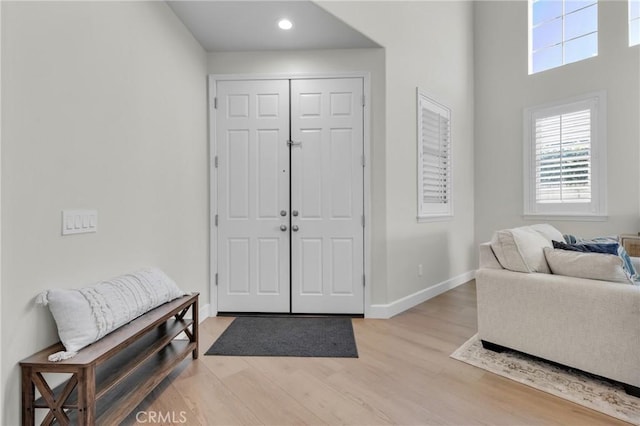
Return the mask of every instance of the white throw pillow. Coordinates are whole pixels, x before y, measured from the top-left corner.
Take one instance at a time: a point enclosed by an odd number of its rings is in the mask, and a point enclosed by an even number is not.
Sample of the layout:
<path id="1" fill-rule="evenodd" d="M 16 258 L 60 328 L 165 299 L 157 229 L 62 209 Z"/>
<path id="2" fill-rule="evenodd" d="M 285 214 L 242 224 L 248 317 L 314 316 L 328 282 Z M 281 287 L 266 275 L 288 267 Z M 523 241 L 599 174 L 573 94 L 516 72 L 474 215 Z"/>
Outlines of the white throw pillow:
<path id="1" fill-rule="evenodd" d="M 562 240 L 562 234 L 550 225 L 533 225 L 516 228 L 501 230 L 494 233 L 491 243 L 491 247 L 502 267 L 508 270 L 519 272 L 529 272 L 551 273 L 543 252 L 544 247 L 552 247 L 551 240 L 559 235 L 560 240 Z"/>
<path id="2" fill-rule="evenodd" d="M 565 242 L 564 237 L 561 232 L 551 225 L 547 224 L 534 224 L 529 227 L 533 229 L 545 237 L 550 242 L 554 240 L 556 241 Z"/>
<path id="3" fill-rule="evenodd" d="M 157 268 L 148 268 L 78 289 L 50 289 L 37 296 L 36 302 L 43 305 L 48 305 L 56 323 L 60 340 L 67 351 L 51 355 L 48 360 L 57 361 L 72 357 L 82 348 L 98 340 L 107 334 L 141 315 L 162 304 L 185 295 L 171 278 Z"/>
<path id="4" fill-rule="evenodd" d="M 545 248 L 544 253 L 551 270 L 553 274 L 574 277 L 624 283 L 630 284 L 629 279 L 623 267 L 623 261 L 619 256 L 610 254 L 596 253 L 586 253 L 559 249 Z"/>

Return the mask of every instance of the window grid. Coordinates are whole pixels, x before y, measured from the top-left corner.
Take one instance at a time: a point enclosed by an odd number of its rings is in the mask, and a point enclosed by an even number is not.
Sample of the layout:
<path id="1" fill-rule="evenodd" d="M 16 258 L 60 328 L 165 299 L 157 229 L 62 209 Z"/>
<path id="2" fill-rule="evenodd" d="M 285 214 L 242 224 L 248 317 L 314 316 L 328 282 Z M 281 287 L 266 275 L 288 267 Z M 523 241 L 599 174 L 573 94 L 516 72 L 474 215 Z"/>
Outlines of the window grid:
<path id="1" fill-rule="evenodd" d="M 577 34 L 567 38 L 567 18 L 574 17 L 581 12 L 583 12 L 590 8 L 594 8 L 597 22 L 597 13 L 598 1 L 585 2 L 582 6 L 571 10 L 567 13 L 567 0 L 551 0 L 561 2 L 562 7 L 561 12 L 546 19 L 534 24 L 533 4 L 539 3 L 550 0 L 529 0 L 530 8 L 530 68 L 529 73 L 532 74 L 554 68 L 563 65 L 592 57 L 598 55 L 597 38 L 598 31 L 597 24 L 595 30 Z M 535 39 L 534 34 L 535 30 L 550 24 L 554 21 L 559 21 L 561 28 L 561 37 L 559 41 L 550 43 L 534 49 Z M 581 52 L 577 52 L 576 57 L 569 57 L 567 53 L 567 44 L 571 44 L 580 40 L 585 41 L 591 36 L 596 36 L 595 46 L 595 50 L 586 56 Z M 547 52 L 550 53 L 552 49 L 558 47 L 561 49 L 561 57 L 560 62 L 540 67 L 536 66 L 534 59 L 535 54 Z M 575 50 L 579 50 L 576 46 Z"/>

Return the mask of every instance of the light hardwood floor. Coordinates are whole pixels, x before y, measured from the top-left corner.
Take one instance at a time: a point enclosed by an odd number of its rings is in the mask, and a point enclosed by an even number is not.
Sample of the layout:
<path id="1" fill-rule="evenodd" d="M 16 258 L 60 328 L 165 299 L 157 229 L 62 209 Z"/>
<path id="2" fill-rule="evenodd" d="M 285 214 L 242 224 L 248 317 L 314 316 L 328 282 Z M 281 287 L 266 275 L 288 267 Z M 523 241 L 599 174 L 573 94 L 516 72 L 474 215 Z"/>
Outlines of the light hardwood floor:
<path id="1" fill-rule="evenodd" d="M 347 424 L 352 425 L 603 425 L 627 424 L 610 417 L 452 359 L 448 356 L 476 332 L 476 284 L 472 281 L 424 303 L 389 320 L 353 319 L 359 358 L 299 358 L 202 356 L 196 361 L 187 360 L 145 400 L 129 418 L 126 424 L 251 425 Z M 219 316 L 205 320 L 201 325 L 200 346 L 202 355 L 233 319 Z"/>

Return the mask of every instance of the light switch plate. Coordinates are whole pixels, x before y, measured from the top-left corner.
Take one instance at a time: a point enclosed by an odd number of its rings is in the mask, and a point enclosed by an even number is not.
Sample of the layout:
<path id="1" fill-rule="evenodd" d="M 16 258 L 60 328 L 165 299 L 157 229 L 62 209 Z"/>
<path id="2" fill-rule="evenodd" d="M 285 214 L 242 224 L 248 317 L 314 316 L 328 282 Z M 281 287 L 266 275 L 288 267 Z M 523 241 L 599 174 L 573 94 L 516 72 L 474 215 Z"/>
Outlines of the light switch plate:
<path id="1" fill-rule="evenodd" d="M 90 233 L 97 232 L 97 210 L 62 210 L 62 235 L 66 235 L 84 233 Z"/>

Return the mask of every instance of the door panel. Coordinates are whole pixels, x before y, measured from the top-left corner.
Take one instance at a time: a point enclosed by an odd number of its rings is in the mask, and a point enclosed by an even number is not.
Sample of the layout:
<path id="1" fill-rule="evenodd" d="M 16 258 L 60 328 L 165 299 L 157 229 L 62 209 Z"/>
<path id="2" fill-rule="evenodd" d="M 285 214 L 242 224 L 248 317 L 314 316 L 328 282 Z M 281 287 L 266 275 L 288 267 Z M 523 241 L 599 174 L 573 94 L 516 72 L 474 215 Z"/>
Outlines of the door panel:
<path id="1" fill-rule="evenodd" d="M 289 227 L 289 149 L 287 143 L 289 136 L 289 93 L 287 80 L 267 80 L 263 81 L 221 81 L 217 83 L 216 139 L 218 152 L 218 310 L 224 312 L 288 312 L 290 308 L 290 295 L 289 256 L 290 250 Z M 287 226 L 285 233 L 279 229 L 281 225 Z M 282 210 L 286 212 L 285 216 L 279 215 Z"/>
<path id="2" fill-rule="evenodd" d="M 216 137 L 219 162 L 218 171 L 218 311 L 225 312 L 364 313 L 363 280 L 363 170 L 361 162 L 363 146 L 362 78 L 344 79 L 226 81 L 217 83 Z M 301 144 L 287 145 L 290 130 L 292 140 Z"/>
<path id="3" fill-rule="evenodd" d="M 362 79 L 347 79 L 291 80 L 291 123 L 292 141 L 301 143 L 291 147 L 291 210 L 299 213 L 291 218 L 292 229 L 298 228 L 298 232 L 291 232 L 292 311 L 296 313 L 364 313 L 363 288 L 363 169 L 362 165 L 363 135 Z"/>

